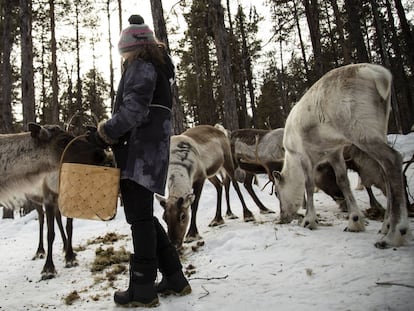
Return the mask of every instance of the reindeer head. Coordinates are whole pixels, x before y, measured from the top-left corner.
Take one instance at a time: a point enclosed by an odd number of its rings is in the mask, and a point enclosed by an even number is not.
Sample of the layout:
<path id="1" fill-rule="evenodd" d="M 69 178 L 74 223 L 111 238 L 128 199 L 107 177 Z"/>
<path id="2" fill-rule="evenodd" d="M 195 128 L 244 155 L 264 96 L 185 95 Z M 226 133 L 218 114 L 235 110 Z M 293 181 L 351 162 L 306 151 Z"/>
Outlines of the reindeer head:
<path id="1" fill-rule="evenodd" d="M 279 200 L 280 210 L 280 223 L 290 223 L 293 219 L 300 207 L 304 206 L 304 189 L 301 191 L 295 186 L 301 182 L 296 180 L 297 184 L 286 181 L 287 177 L 282 173 L 277 171 L 273 171 L 272 173 L 274 180 L 275 193 Z"/>
<path id="2" fill-rule="evenodd" d="M 161 197 L 157 195 L 156 197 L 160 203 L 160 205 L 164 208 L 163 219 L 166 223 L 168 228 L 168 235 L 172 244 L 178 249 L 181 247 L 185 236 L 190 218 L 190 205 L 194 202 L 195 196 L 193 193 L 185 195 L 187 196 L 177 198 L 171 197 L 167 199 Z"/>
<path id="3" fill-rule="evenodd" d="M 46 125 L 42 126 L 35 123 L 29 123 L 28 127 L 32 137 L 36 140 L 38 144 L 54 155 L 56 164 L 58 163 L 65 148 L 73 139 L 74 137 L 70 132 L 65 131 L 56 125 Z M 67 150 L 64 158 L 64 162 L 91 164 L 102 164 L 106 159 L 106 155 L 103 149 L 98 148 L 93 144 L 89 142 L 84 138 L 81 138 L 74 141 Z"/>

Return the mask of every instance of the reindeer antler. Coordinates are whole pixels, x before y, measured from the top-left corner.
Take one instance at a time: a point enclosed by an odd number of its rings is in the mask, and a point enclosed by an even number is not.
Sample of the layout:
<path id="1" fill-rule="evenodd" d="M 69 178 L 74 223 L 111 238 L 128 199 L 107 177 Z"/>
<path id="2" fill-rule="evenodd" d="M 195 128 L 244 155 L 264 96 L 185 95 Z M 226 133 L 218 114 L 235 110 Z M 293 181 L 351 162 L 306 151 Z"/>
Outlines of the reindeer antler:
<path id="1" fill-rule="evenodd" d="M 65 124 L 64 128 L 67 132 L 70 128 L 70 127 L 72 124 L 73 119 L 78 115 L 79 115 L 80 112 L 78 111 L 76 111 L 70 118 L 68 122 L 69 123 L 63 123 Z"/>

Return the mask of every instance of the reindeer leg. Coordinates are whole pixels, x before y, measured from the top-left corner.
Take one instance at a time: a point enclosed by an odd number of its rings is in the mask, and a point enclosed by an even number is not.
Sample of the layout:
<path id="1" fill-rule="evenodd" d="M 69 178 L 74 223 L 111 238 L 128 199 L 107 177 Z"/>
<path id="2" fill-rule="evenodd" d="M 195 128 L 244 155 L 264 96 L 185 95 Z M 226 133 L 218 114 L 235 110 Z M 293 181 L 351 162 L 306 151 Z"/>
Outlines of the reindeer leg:
<path id="1" fill-rule="evenodd" d="M 344 229 L 346 231 L 357 232 L 365 230 L 364 218 L 362 213 L 358 207 L 356 203 L 355 199 L 350 189 L 350 185 L 349 180 L 347 174 L 347 170 L 344 158 L 342 149 L 330 156 L 329 162 L 334 170 L 336 178 L 336 182 L 339 188 L 342 192 L 344 196 L 349 215 L 348 227 Z"/>
<path id="2" fill-rule="evenodd" d="M 73 267 L 78 265 L 78 263 L 76 259 L 76 254 L 73 250 L 72 244 L 73 226 L 73 219 L 71 218 L 67 218 L 66 228 L 67 236 L 67 246 L 65 252 L 65 259 L 66 263 L 65 267 L 68 268 Z"/>
<path id="3" fill-rule="evenodd" d="M 40 278 L 43 280 L 50 279 L 55 277 L 57 273 L 54 265 L 52 257 L 53 249 L 53 244 L 55 236 L 54 225 L 54 221 L 55 215 L 54 206 L 49 204 L 48 202 L 45 202 L 45 206 L 47 226 L 48 231 L 47 234 L 48 247 L 47 252 L 46 260 L 45 264 L 41 273 L 42 277 Z"/>
<path id="4" fill-rule="evenodd" d="M 225 189 L 225 196 L 227 208 L 226 211 L 226 217 L 229 219 L 237 219 L 238 217 L 233 213 L 231 209 L 230 198 L 230 179 L 228 175 L 226 173 L 223 181 Z"/>
<path id="5" fill-rule="evenodd" d="M 253 174 L 246 172 L 246 176 L 244 182 L 244 186 L 247 191 L 250 195 L 260 210 L 260 213 L 265 214 L 275 213 L 271 210 L 267 208 L 266 208 L 257 196 L 253 189 L 252 184 L 253 184 L 254 174 Z"/>
<path id="6" fill-rule="evenodd" d="M 386 236 L 374 245 L 379 248 L 385 248 L 389 246 L 401 246 L 410 235 L 404 189 L 402 169 L 402 159 L 400 154 L 385 143 L 383 142 L 369 144 L 369 150 L 364 150 L 367 154 L 377 161 L 381 167 L 384 177 L 387 201 L 387 207 L 386 216 L 384 220 L 382 231 Z"/>
<path id="7" fill-rule="evenodd" d="M 370 206 L 364 213 L 367 218 L 375 220 L 383 220 L 384 218 L 385 210 L 382 206 L 376 199 L 374 195 L 371 187 L 365 187 L 366 190 L 369 197 Z"/>
<path id="8" fill-rule="evenodd" d="M 201 194 L 204 184 L 204 180 L 196 182 L 193 186 L 193 189 L 195 197 L 193 204 L 191 206 L 191 215 L 190 226 L 186 236 L 185 242 L 187 243 L 201 239 L 201 236 L 199 235 L 196 223 L 196 216 L 198 208 L 198 206 Z"/>
<path id="9" fill-rule="evenodd" d="M 315 190 L 314 176 L 311 164 L 309 160 L 302 159 L 302 167 L 305 172 L 305 180 L 306 202 L 306 213 L 301 225 L 304 227 L 312 230 L 317 228 L 317 218 L 313 200 L 314 188 Z"/>
<path id="10" fill-rule="evenodd" d="M 215 187 L 217 192 L 217 196 L 216 213 L 214 219 L 210 222 L 209 227 L 217 226 L 225 223 L 222 217 L 222 201 L 222 184 L 220 180 L 219 180 L 217 176 L 212 176 L 214 177 L 209 178 L 209 180 Z"/>
<path id="11" fill-rule="evenodd" d="M 39 259 L 43 259 L 45 255 L 45 253 L 43 241 L 44 218 L 44 214 L 43 207 L 42 205 L 36 204 L 36 210 L 38 214 L 39 228 L 39 241 L 37 250 L 32 260 Z"/>
<path id="12" fill-rule="evenodd" d="M 255 219 L 252 213 L 247 207 L 246 205 L 243 197 L 238 184 L 236 180 L 233 177 L 232 179 L 232 183 L 237 193 L 243 208 L 243 217 L 245 222 L 247 222 L 254 221 Z M 231 176 L 233 176 L 232 174 Z"/>
<path id="13" fill-rule="evenodd" d="M 57 203 L 54 207 L 54 213 L 56 221 L 57 224 L 60 232 L 63 243 L 63 251 L 65 252 L 67 248 L 67 238 L 63 227 L 62 218 L 60 211 L 57 206 Z"/>
<path id="14" fill-rule="evenodd" d="M 243 208 L 243 217 L 245 222 L 254 221 L 255 219 L 252 213 L 247 207 L 241 192 L 237 181 L 234 176 L 235 176 L 235 170 L 233 164 L 233 160 L 231 156 L 231 152 L 225 154 L 225 158 L 223 166 L 227 176 L 230 178 L 234 188 L 235 189 Z"/>

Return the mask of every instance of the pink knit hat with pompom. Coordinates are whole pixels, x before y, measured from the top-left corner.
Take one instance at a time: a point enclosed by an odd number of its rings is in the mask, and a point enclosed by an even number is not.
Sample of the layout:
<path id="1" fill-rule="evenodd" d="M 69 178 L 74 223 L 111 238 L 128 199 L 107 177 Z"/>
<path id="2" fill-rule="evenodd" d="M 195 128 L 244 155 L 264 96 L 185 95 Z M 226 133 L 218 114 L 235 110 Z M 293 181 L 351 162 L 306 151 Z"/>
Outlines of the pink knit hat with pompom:
<path id="1" fill-rule="evenodd" d="M 118 49 L 121 54 L 127 52 L 134 50 L 136 46 L 147 44 L 155 44 L 156 42 L 155 37 L 153 31 L 149 27 L 149 26 L 144 23 L 144 19 L 139 15 L 131 15 L 128 21 L 131 24 L 121 32 L 120 39 L 118 45 Z"/>

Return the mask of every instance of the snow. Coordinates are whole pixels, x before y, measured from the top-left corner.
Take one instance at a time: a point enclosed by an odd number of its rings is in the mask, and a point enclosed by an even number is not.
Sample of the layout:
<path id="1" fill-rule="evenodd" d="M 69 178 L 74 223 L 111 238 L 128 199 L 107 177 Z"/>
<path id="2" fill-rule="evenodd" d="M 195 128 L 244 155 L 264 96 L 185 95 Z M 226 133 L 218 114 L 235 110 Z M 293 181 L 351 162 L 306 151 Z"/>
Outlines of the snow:
<path id="1" fill-rule="evenodd" d="M 347 222 L 345 213 L 340 212 L 334 201 L 322 192 L 315 193 L 315 204 L 321 223 L 317 230 L 311 231 L 299 226 L 297 221 L 290 224 L 277 224 L 276 220 L 279 212 L 277 199 L 269 194 L 269 186 L 260 191 L 267 181 L 262 175 L 256 191 L 264 204 L 274 210 L 276 214 L 261 214 L 241 185 L 248 206 L 255 214 L 256 222 L 243 223 L 241 206 L 233 188 L 231 193 L 232 211 L 240 217 L 234 220 L 226 219 L 224 225 L 212 228 L 207 226 L 215 214 L 216 194 L 212 184 L 206 183 L 201 197 L 197 221 L 205 245 L 193 248 L 195 244 L 187 245 L 183 257 L 184 270 L 190 270 L 189 266 L 196 272 L 189 277 L 193 293 L 184 297 L 160 297 L 160 306 L 153 310 L 195 310 L 302 310 L 413 310 L 414 297 L 414 241 L 410 240 L 405 246 L 383 250 L 375 248 L 374 244 L 379 238 L 380 222 L 370 220 L 364 232 L 358 233 L 344 232 Z M 121 310 L 113 302 L 113 291 L 127 288 L 127 274 L 118 275 L 113 283 L 109 282 L 105 273 L 91 273 L 91 267 L 97 247 L 106 248 L 112 246 L 117 250 L 122 246 L 131 251 L 128 227 L 121 207 L 115 219 L 107 222 L 80 220 L 74 220 L 74 246 L 84 246 L 85 250 L 77 250 L 78 267 L 65 268 L 60 235 L 56 233 L 54 248 L 54 261 L 58 274 L 55 279 L 41 280 L 40 274 L 45 260 L 32 260 L 38 241 L 38 228 L 37 213 L 33 212 L 26 216 L 0 220 L 0 310 Z M 414 152 L 414 133 L 407 135 L 389 135 L 389 140 L 408 160 Z M 109 232 L 128 235 L 112 245 L 87 244 L 92 240 Z M 353 191 L 362 210 L 368 208 L 368 197 L 365 191 Z M 406 175 L 412 193 L 414 188 L 414 167 L 410 167 Z M 75 290 L 80 297 L 71 305 L 65 304 L 65 298 Z M 357 182 L 357 174 L 350 172 L 349 177 L 353 188 Z M 385 199 L 378 189 L 374 189 L 377 198 L 384 205 Z M 155 202 L 156 215 L 161 219 L 162 208 Z M 413 229 L 414 219 L 410 217 L 410 225 Z"/>

